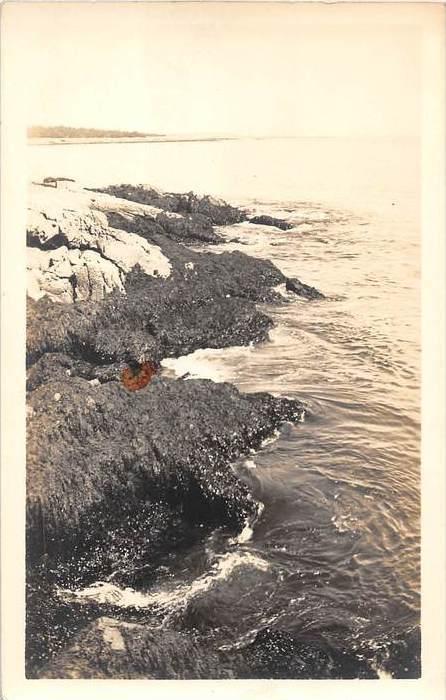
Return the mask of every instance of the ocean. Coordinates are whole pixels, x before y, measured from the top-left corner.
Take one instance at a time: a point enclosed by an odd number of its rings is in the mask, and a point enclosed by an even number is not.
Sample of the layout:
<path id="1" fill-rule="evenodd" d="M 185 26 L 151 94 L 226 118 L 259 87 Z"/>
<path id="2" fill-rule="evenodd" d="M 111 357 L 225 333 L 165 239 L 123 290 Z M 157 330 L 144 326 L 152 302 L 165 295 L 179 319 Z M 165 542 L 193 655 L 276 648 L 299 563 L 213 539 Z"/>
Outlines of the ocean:
<path id="1" fill-rule="evenodd" d="M 188 356 L 164 361 L 165 373 L 229 381 L 245 392 L 265 391 L 303 400 L 307 409 L 304 421 L 295 426 L 287 425 L 259 451 L 233 466 L 249 484 L 258 503 L 258 518 L 237 534 L 216 530 L 192 550 L 175 555 L 157 583 L 144 590 L 119 590 L 109 581 L 77 594 L 120 607 L 140 606 L 153 612 L 153 625 L 194 627 L 213 635 L 222 648 L 247 644 L 260 629 L 284 630 L 302 639 L 362 655 L 384 676 L 409 677 L 417 674 L 407 639 L 413 639 L 419 626 L 420 600 L 420 183 L 419 143 L 403 139 L 319 138 L 286 138 L 170 143 L 32 145 L 28 148 L 30 180 L 39 180 L 46 176 L 72 177 L 87 185 L 147 183 L 168 191 L 210 193 L 256 212 L 289 218 L 295 228 L 286 231 L 244 223 L 222 229 L 227 242 L 212 247 L 212 251 L 237 250 L 273 261 L 284 273 L 320 289 L 328 299 L 314 302 L 295 300 L 283 289 L 284 305 L 264 308 L 276 323 L 268 341 L 255 347 L 237 347 L 221 350 L 200 350 Z"/>

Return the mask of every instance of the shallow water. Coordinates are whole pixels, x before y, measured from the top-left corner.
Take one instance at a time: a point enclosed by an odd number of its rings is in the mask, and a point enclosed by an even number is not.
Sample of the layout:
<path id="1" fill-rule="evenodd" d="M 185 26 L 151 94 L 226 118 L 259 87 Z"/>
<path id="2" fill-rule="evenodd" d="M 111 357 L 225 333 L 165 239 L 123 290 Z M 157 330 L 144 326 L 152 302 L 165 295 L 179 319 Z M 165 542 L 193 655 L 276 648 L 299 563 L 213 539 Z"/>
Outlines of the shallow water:
<path id="1" fill-rule="evenodd" d="M 332 647 L 360 651 L 382 668 L 390 642 L 417 626 L 419 619 L 419 384 L 420 264 L 416 149 L 401 144 L 281 142 L 244 143 L 30 147 L 31 175 L 71 175 L 92 182 L 149 182 L 174 191 L 195 189 L 242 200 L 254 211 L 286 217 L 296 225 L 288 231 L 242 223 L 222 230 L 229 242 L 214 248 L 215 252 L 235 249 L 271 260 L 286 274 L 318 287 L 328 299 L 308 303 L 284 292 L 283 305 L 264 308 L 276 323 L 268 341 L 256 347 L 199 351 L 188 357 L 165 361 L 165 371 L 232 382 L 245 392 L 266 391 L 303 400 L 308 410 L 303 423 L 288 425 L 260 451 L 233 466 L 250 485 L 259 504 L 258 517 L 237 536 L 219 529 L 160 570 L 157 586 L 142 591 L 120 590 L 110 581 L 76 595 L 119 607 L 132 606 L 150 610 L 157 625 L 195 627 L 208 634 L 223 648 L 247 643 L 259 628 L 283 630 Z M 95 155 L 103 153 L 100 165 Z"/>

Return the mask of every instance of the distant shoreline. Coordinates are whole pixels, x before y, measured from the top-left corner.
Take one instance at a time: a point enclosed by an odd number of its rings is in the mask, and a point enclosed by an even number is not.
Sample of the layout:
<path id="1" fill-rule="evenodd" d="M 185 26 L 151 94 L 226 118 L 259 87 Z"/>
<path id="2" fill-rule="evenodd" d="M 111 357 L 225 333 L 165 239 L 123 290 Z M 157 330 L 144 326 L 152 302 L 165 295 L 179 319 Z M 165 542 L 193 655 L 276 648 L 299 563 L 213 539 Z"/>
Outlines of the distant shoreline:
<path id="1" fill-rule="evenodd" d="M 28 145 L 34 146 L 51 145 L 71 145 L 94 144 L 133 143 L 167 143 L 190 142 L 205 142 L 222 141 L 239 140 L 241 137 L 233 136 L 214 136 L 210 137 L 204 136 L 158 136 L 154 137 L 120 137 L 116 138 L 110 137 L 94 137 L 90 138 L 84 137 L 74 137 L 70 138 L 56 137 L 30 137 L 27 139 Z"/>

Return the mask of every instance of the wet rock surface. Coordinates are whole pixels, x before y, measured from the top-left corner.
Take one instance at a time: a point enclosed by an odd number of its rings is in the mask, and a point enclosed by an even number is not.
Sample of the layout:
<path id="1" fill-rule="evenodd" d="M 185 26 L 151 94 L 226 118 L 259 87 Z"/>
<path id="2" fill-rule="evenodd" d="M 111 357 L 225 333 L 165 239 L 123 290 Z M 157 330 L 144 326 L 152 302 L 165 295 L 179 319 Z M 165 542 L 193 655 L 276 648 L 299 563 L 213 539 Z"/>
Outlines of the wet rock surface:
<path id="1" fill-rule="evenodd" d="M 125 622 L 109 617 L 101 617 L 80 632 L 69 647 L 54 661 L 41 671 L 38 678 L 133 679 L 204 679 L 209 678 L 222 679 L 234 678 L 233 672 L 224 666 L 218 654 L 192 635 L 168 630 L 153 629 L 137 623 Z"/>
<path id="2" fill-rule="evenodd" d="M 292 229 L 294 225 L 286 220 L 273 217 L 266 215 L 259 215 L 248 219 L 249 223 L 265 226 L 268 226 L 278 228 L 282 230 L 288 230 Z"/>
<path id="3" fill-rule="evenodd" d="M 116 382 L 93 387 L 88 381 L 76 377 L 47 382 L 31 393 L 29 399 L 27 481 L 27 543 L 29 580 L 44 580 L 47 585 L 78 587 L 113 575 L 113 580 L 124 585 L 148 585 L 158 562 L 180 547 L 187 547 L 211 527 L 224 525 L 232 530 L 241 529 L 245 519 L 255 516 L 256 506 L 247 487 L 237 477 L 229 465 L 241 454 L 256 448 L 283 420 L 297 420 L 303 410 L 299 403 L 264 395 L 242 395 L 231 386 L 203 380 L 187 381 L 156 378 L 143 390 L 132 393 Z M 39 631 L 39 654 L 46 658 L 61 643 L 52 623 L 47 631 L 41 621 L 48 619 L 50 623 L 58 613 L 57 599 L 36 594 L 29 608 L 28 629 Z M 45 638 L 49 645 L 45 653 Z"/>
<path id="4" fill-rule="evenodd" d="M 252 642 L 235 655 L 235 662 L 239 667 L 240 677 L 245 678 L 276 679 L 314 679 L 325 680 L 334 679 L 361 678 L 376 679 L 377 675 L 366 663 L 355 656 L 334 651 L 313 642 L 309 639 L 300 639 L 282 630 L 264 628 L 258 632 Z"/>
<path id="5" fill-rule="evenodd" d="M 38 673 L 37 678 L 172 679 L 225 679 L 236 678 L 320 680 L 345 679 L 377 679 L 378 675 L 365 661 L 354 655 L 333 650 L 308 640 L 300 640 L 283 631 L 265 628 L 257 632 L 253 641 L 239 648 L 223 649 L 213 644 L 212 640 L 201 636 L 195 631 L 180 631 L 149 627 L 143 623 L 102 616 L 85 624 L 82 630 L 77 633 L 64 650 Z"/>
<path id="6" fill-rule="evenodd" d="M 286 290 L 292 292 L 299 296 L 306 298 L 310 300 L 319 299 L 323 299 L 326 297 L 320 291 L 315 288 L 310 286 L 303 283 L 297 278 L 286 279 Z"/>
<path id="7" fill-rule="evenodd" d="M 181 381 L 155 377 L 144 390 L 130 392 L 117 381 L 94 387 L 85 379 L 69 377 L 44 383 L 29 395 L 28 440 L 28 510 L 27 519 L 30 542 L 30 556 L 37 561 L 42 556 L 62 558 L 81 542 L 85 544 L 94 531 L 94 541 L 120 522 L 126 509 L 138 511 L 139 504 L 161 502 L 181 511 L 182 516 L 192 523 L 217 522 L 239 525 L 254 510 L 248 491 L 229 468 L 229 462 L 255 447 L 284 420 L 297 420 L 302 411 L 300 403 L 264 395 L 243 395 L 230 385 L 203 380 Z M 151 542 L 150 523 L 146 522 L 148 547 L 151 551 L 157 542 Z M 44 539 L 39 523 L 45 522 Z"/>
<path id="8" fill-rule="evenodd" d="M 164 195 L 148 188 L 119 187 L 102 192 L 73 191 L 69 181 L 66 188 L 49 188 L 31 205 L 28 230 L 30 280 L 27 327 L 27 674 L 31 677 L 79 677 L 177 678 L 232 677 L 222 660 L 207 659 L 201 641 L 169 632 L 161 640 L 145 625 L 139 635 L 115 628 L 116 610 L 111 622 L 97 620 L 105 611 L 94 604 L 82 607 L 59 599 L 57 587 L 72 589 L 106 579 L 124 586 L 150 586 L 158 566 L 176 552 L 188 548 L 216 526 L 236 533 L 257 514 L 257 506 L 247 485 L 236 474 L 230 464 L 259 445 L 285 421 L 298 421 L 303 411 L 302 403 L 261 394 L 243 395 L 230 385 L 203 380 L 174 380 L 158 375 L 139 391 L 129 391 L 121 382 L 123 370 L 148 362 L 157 370 L 163 358 L 190 353 L 199 348 L 220 348 L 265 340 L 272 323 L 254 304 L 281 300 L 273 288 L 287 279 L 270 261 L 251 258 L 239 252 L 218 254 L 186 247 L 183 243 L 211 243 L 220 240 L 212 226 L 240 221 L 246 214 L 216 199 L 191 195 Z M 124 639 L 125 650 L 109 640 Z"/>

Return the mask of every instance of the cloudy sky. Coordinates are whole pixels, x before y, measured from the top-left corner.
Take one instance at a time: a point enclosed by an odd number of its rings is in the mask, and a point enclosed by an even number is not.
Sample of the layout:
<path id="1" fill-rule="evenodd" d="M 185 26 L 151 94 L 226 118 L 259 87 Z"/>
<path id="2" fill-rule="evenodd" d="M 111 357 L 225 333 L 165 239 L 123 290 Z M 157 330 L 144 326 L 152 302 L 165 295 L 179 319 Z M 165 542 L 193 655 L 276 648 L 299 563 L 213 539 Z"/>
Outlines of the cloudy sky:
<path id="1" fill-rule="evenodd" d="M 419 6 L 400 6 L 256 4 L 175 4 L 19 3 L 8 9 L 21 51 L 27 123 L 123 129 L 168 133 L 221 133 L 269 135 L 414 135 L 418 130 L 420 85 L 420 44 L 416 18 Z"/>

